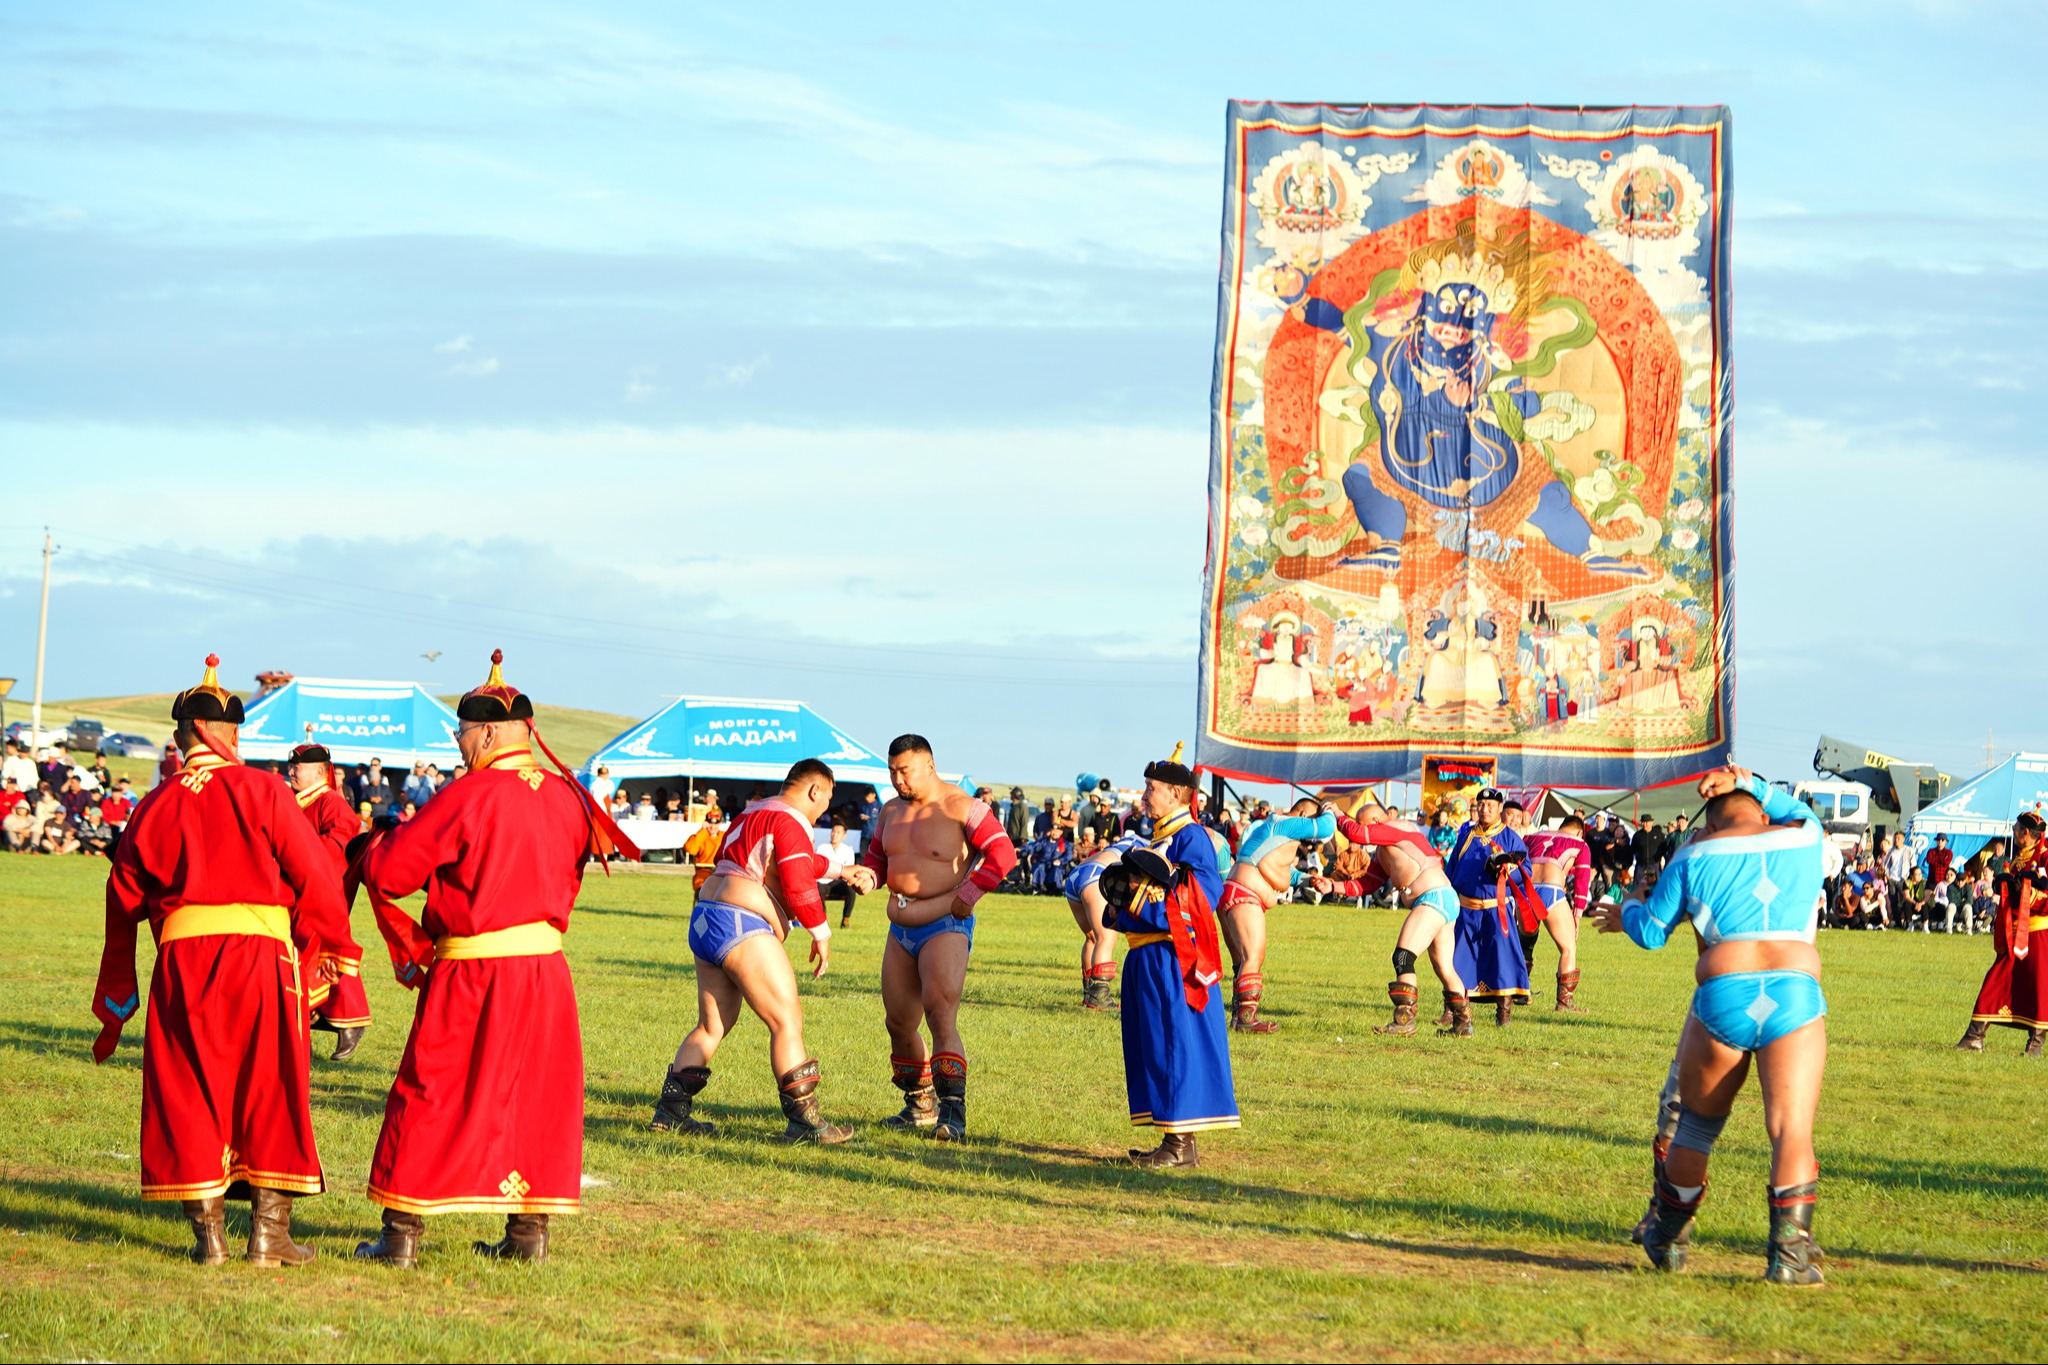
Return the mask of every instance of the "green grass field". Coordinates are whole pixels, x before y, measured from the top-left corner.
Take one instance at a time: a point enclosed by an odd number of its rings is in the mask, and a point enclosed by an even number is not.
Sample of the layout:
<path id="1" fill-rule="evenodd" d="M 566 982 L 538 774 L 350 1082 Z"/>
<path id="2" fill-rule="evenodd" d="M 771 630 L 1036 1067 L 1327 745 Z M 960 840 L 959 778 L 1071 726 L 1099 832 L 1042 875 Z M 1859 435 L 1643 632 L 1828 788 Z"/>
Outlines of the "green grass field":
<path id="1" fill-rule="evenodd" d="M 344 1256 L 378 1216 L 360 1192 L 409 1002 L 387 975 L 366 974 L 379 1022 L 352 1064 L 315 1063 L 316 1116 L 332 1192 L 300 1203 L 298 1227 L 322 1255 L 303 1271 L 195 1270 L 176 1208 L 135 1197 L 140 1019 L 107 1067 L 90 1065 L 87 1003 L 99 949 L 102 863 L 0 858 L 0 908 L 10 931 L 0 1012 L 1 1354 L 10 1359 L 1092 1358 L 1751 1359 L 2041 1359 L 2048 1342 L 2044 1073 L 2003 1030 L 1982 1057 L 1949 1051 L 1989 952 L 1987 940 L 1867 934 L 1825 936 L 1833 1045 L 1820 1137 L 1829 1286 L 1801 1293 L 1760 1283 L 1765 1145 L 1753 1089 L 1722 1140 L 1689 1274 L 1652 1275 L 1625 1238 L 1645 1196 L 1652 1105 L 1689 992 L 1690 952 L 1642 953 L 1613 938 L 1588 945 L 1583 1017 L 1529 1016 L 1466 1041 L 1377 1039 L 1393 913 L 1291 907 L 1275 912 L 1269 980 L 1278 1033 L 1233 1048 L 1244 1130 L 1205 1138 L 1200 1171 L 1151 1175 L 1107 1161 L 1128 1145 L 1116 1020 L 1076 1008 L 1075 931 L 1060 902 L 996 897 L 984 910 L 963 1025 L 973 1063 L 968 1144 L 944 1149 L 875 1126 L 894 1107 L 876 978 L 883 927 L 873 898 L 835 942 L 834 973 L 803 988 L 828 1115 L 862 1126 L 848 1147 L 791 1151 L 768 1141 L 780 1125 L 757 1022 L 729 1041 L 700 1110 L 722 1123 L 714 1140 L 680 1140 L 644 1130 L 651 1097 L 693 1009 L 684 879 L 645 871 L 588 881 L 570 939 L 589 1066 L 584 1215 L 557 1221 L 554 1261 L 537 1266 L 479 1264 L 466 1248 L 498 1224 L 480 1216 L 434 1220 L 416 1272 L 354 1266 Z"/>

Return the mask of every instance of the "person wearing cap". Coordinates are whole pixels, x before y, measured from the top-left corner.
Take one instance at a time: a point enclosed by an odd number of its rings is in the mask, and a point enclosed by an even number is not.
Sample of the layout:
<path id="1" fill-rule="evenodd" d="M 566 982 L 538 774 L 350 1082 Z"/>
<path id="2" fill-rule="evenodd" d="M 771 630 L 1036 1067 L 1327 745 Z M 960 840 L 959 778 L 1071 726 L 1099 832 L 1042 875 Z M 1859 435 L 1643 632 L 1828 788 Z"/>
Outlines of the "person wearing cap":
<path id="1" fill-rule="evenodd" d="M 1460 913 L 1455 940 L 1455 973 L 1467 985 L 1469 1002 L 1494 1001 L 1497 1026 L 1508 1025 L 1514 1005 L 1526 1005 L 1530 1000 L 1528 968 L 1522 952 L 1517 922 L 1526 901 L 1535 918 L 1541 918 L 1542 910 L 1527 876 L 1528 851 L 1523 839 L 1504 820 L 1506 800 L 1500 789 L 1489 787 L 1481 790 L 1474 802 L 1474 818 L 1462 825 L 1444 867 L 1459 898 Z M 1469 1029 L 1469 1014 L 1462 1020 L 1454 1013 L 1448 1021 L 1454 1029 Z"/>
<path id="2" fill-rule="evenodd" d="M 1191 814 L 1197 780 L 1175 748 L 1174 757 L 1147 765 L 1141 805 L 1154 823 L 1147 843 L 1104 872 L 1101 889 L 1109 910 L 1105 927 L 1127 936 L 1121 1024 L 1130 1123 L 1161 1132 L 1157 1149 L 1131 1149 L 1127 1159 L 1146 1169 L 1198 1166 L 1197 1133 L 1240 1127 L 1230 1061 L 1219 936 L 1214 911 L 1225 887 L 1213 842 Z"/>
<path id="3" fill-rule="evenodd" d="M 548 749 L 533 725 L 533 702 L 502 677 L 502 652 L 493 652 L 489 678 L 459 701 L 456 741 L 470 773 L 438 795 L 411 821 L 382 833 L 362 855 L 361 874 L 401 983 L 421 994 L 372 1159 L 368 1195 L 384 1209 L 381 1238 L 358 1246 L 356 1256 L 403 1267 L 414 1264 L 426 1214 L 501 1212 L 507 1221 L 503 1240 L 473 1244 L 482 1256 L 540 1261 L 547 1255 L 549 1217 L 579 1212 L 584 1102 L 582 1046 L 576 999 L 562 944 L 587 859 L 639 855 Z M 393 903 L 425 887 L 424 921 L 416 923 Z M 535 758 L 536 746 L 558 771 L 550 774 Z"/>
<path id="4" fill-rule="evenodd" d="M 1988 1029 L 1994 1025 L 2027 1029 L 2028 1038 L 2023 1055 L 2039 1058 L 2048 1039 L 2048 840 L 2044 840 L 2044 818 L 2039 808 L 2022 812 L 2014 822 L 2011 856 L 1992 880 L 1997 909 L 1993 919 L 1994 960 L 1984 978 L 1964 1036 L 1956 1046 L 1959 1050 L 1982 1052 Z"/>
<path id="5" fill-rule="evenodd" d="M 144 1200 L 181 1200 L 195 1239 L 190 1258 L 203 1266 L 226 1262 L 224 1198 L 250 1199 L 249 1261 L 259 1267 L 304 1264 L 315 1252 L 291 1241 L 292 1198 L 325 1190 L 310 1112 L 310 1046 L 307 1009 L 322 1002 L 329 986 L 318 971 L 325 955 L 358 956 L 330 860 L 281 779 L 239 763 L 240 698 L 218 685 L 218 656 L 208 655 L 203 682 L 176 695 L 171 710 L 181 770 L 141 800 L 111 858 L 106 893 L 105 945 L 91 1010 L 103 1025 L 92 1054 L 105 1063 L 140 1003 L 135 970 L 137 927 L 147 920 L 157 944 L 142 1060 L 140 1175 Z"/>
<path id="6" fill-rule="evenodd" d="M 714 809 L 706 811 L 702 824 L 687 838 L 681 852 L 693 865 L 693 893 L 700 893 L 714 871 L 718 853 L 726 834 L 722 813 Z"/>
<path id="7" fill-rule="evenodd" d="M 360 820 L 336 787 L 330 751 L 320 744 L 297 745 L 287 758 L 286 777 L 297 803 L 328 852 L 336 885 L 342 886 L 348 865 L 347 847 L 360 831 Z M 344 955 L 333 949 L 323 949 L 323 963 L 334 982 L 326 1001 L 314 1011 L 311 1028 L 337 1034 L 331 1060 L 344 1061 L 353 1056 L 372 1017 L 360 974 L 361 954 Z M 344 907 L 350 899 L 344 891 Z"/>

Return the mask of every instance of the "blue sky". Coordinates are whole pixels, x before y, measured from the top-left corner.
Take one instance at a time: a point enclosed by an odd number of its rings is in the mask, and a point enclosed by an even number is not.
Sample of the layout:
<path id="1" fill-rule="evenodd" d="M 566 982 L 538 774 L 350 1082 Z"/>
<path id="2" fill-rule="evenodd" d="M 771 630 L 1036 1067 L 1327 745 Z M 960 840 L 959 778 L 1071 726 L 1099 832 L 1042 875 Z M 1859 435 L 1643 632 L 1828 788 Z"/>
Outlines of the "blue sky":
<path id="1" fill-rule="evenodd" d="M 2048 651 L 2025 626 L 2040 581 L 2048 473 L 2026 420 L 2048 369 L 2048 158 L 2027 123 L 2048 27 L 2036 6 L 1876 2 L 1621 10 L 1609 5 L 1460 5 L 1454 27 L 1409 5 L 1301 12 L 1182 5 L 878 11 L 846 6 L 12 4 L 0 28 L 0 674 L 32 670 L 40 526 L 64 544 L 53 602 L 50 696 L 172 689 L 214 648 L 237 679 L 264 667 L 467 686 L 494 644 L 542 699 L 642 714 L 678 692 L 799 696 L 871 743 L 923 729 L 949 765 L 1001 780 L 1061 781 L 1083 767 L 1128 777 L 1191 725 L 1225 99 L 1728 103 L 1734 110 L 1738 755 L 1777 774 L 1802 773 L 1820 730 L 1975 772 L 1990 728 L 1998 748 L 2048 748 L 2038 690 Z"/>

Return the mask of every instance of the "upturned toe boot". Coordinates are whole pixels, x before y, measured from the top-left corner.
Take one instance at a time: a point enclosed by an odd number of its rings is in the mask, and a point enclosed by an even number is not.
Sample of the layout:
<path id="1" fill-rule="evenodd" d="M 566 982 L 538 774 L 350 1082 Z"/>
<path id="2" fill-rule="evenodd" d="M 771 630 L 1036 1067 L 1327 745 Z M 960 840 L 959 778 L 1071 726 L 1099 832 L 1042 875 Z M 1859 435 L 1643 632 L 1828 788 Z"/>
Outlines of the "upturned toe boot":
<path id="1" fill-rule="evenodd" d="M 1417 986 L 1396 981 L 1389 983 L 1387 990 L 1393 1007 L 1393 1016 L 1390 1023 L 1375 1027 L 1374 1033 L 1397 1036 L 1412 1036 L 1418 1031 Z"/>
<path id="2" fill-rule="evenodd" d="M 1812 1236 L 1811 1227 L 1817 1199 L 1816 1181 L 1789 1187 L 1767 1187 L 1770 1219 L 1770 1242 L 1765 1279 L 1771 1283 L 1797 1287 L 1816 1286 L 1825 1282 L 1818 1262 L 1823 1256 Z"/>
<path id="3" fill-rule="evenodd" d="M 902 1111 L 883 1120 L 884 1127 L 900 1131 L 916 1131 L 934 1127 L 938 1123 L 937 1100 L 929 1063 L 921 1060 L 892 1058 L 892 1083 L 904 1093 L 905 1101 Z"/>
<path id="4" fill-rule="evenodd" d="M 183 1209 L 194 1236 L 194 1244 L 188 1255 L 195 1264 L 203 1266 L 217 1266 L 225 1264 L 229 1258 L 225 1240 L 224 1201 L 219 1195 L 209 1199 L 183 1201 Z"/>
<path id="5" fill-rule="evenodd" d="M 819 1103 L 815 1093 L 820 1083 L 820 1067 L 816 1060 L 809 1060 L 778 1078 L 779 1099 L 787 1122 L 786 1130 L 777 1139 L 789 1143 L 805 1142 L 827 1145 L 843 1143 L 853 1135 L 853 1128 L 843 1125 L 829 1125 L 823 1122 Z"/>
<path id="6" fill-rule="evenodd" d="M 937 1110 L 931 1138 L 939 1142 L 961 1142 L 966 1138 L 966 1102 L 967 1070 L 966 1059 L 958 1054 L 940 1053 L 933 1058 L 933 1081 Z"/>
<path id="7" fill-rule="evenodd" d="M 1163 1135 L 1160 1147 L 1150 1150 L 1131 1149 L 1128 1157 L 1132 1164 L 1144 1169 L 1157 1169 L 1198 1166 L 1200 1162 L 1195 1136 L 1191 1134 L 1168 1133 Z"/>
<path id="8" fill-rule="evenodd" d="M 548 1215 L 516 1213 L 507 1215 L 504 1238 L 495 1243 L 478 1240 L 472 1244 L 475 1254 L 494 1259 L 512 1259 L 535 1262 L 545 1260 L 548 1253 Z"/>
<path id="9" fill-rule="evenodd" d="M 1462 995 L 1451 995 L 1446 993 L 1445 1018 L 1449 1020 L 1448 1027 L 1439 1028 L 1440 1036 L 1471 1037 L 1474 1033 L 1474 1022 L 1469 997 Z"/>
<path id="10" fill-rule="evenodd" d="M 381 1233 L 376 1241 L 359 1242 L 353 1253 L 353 1259 L 377 1262 L 401 1269 L 412 1268 L 416 1263 L 419 1243 L 424 1229 L 424 1217 L 388 1208 L 383 1212 Z"/>
<path id="11" fill-rule="evenodd" d="M 1984 1021 L 1972 1021 L 1967 1027 L 1965 1033 L 1955 1046 L 1957 1050 L 1980 1052 L 1984 1050 L 1985 1040 L 1989 1025 Z"/>
<path id="12" fill-rule="evenodd" d="M 1263 977 L 1261 973 L 1243 973 L 1235 980 L 1231 1007 L 1233 1014 L 1233 1029 L 1240 1033 L 1263 1034 L 1276 1031 L 1280 1025 L 1273 1021 L 1260 1019 L 1259 1014 L 1263 993 Z"/>
<path id="13" fill-rule="evenodd" d="M 1696 1214 L 1706 1190 L 1703 1183 L 1700 1193 L 1689 1201 L 1685 1200 L 1660 1169 L 1655 1178 L 1655 1187 L 1653 1216 L 1647 1219 L 1641 1244 L 1652 1265 L 1661 1271 L 1674 1272 L 1684 1269 Z"/>
<path id="14" fill-rule="evenodd" d="M 247 1259 L 252 1266 L 267 1268 L 302 1265 L 316 1258 L 314 1249 L 293 1242 L 291 1236 L 292 1195 L 276 1190 L 257 1187 L 251 1190 L 251 1227 L 247 1248 Z"/>
<path id="15" fill-rule="evenodd" d="M 709 1067 L 687 1067 L 677 1071 L 669 1071 L 665 1077 L 662 1090 L 648 1127 L 654 1131 L 676 1132 L 690 1135 L 709 1136 L 715 1132 L 715 1124 L 693 1118 L 694 1099 L 707 1085 L 711 1075 Z"/>
<path id="16" fill-rule="evenodd" d="M 1553 1011 L 1576 1012 L 1585 1012 L 1584 1007 L 1576 1006 L 1575 995 L 1582 974 L 1576 969 L 1569 972 L 1560 972 L 1557 977 L 1557 993 Z"/>

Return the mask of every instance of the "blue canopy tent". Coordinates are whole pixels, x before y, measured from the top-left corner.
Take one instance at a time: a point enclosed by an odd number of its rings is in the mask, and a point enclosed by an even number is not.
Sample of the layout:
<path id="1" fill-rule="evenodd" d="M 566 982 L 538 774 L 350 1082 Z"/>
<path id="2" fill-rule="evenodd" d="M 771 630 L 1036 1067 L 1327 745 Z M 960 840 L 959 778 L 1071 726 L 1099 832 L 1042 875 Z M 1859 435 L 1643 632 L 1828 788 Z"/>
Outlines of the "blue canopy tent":
<path id="1" fill-rule="evenodd" d="M 1922 862 L 1936 835 L 1945 833 L 1959 863 L 1977 852 L 1992 838 L 2010 838 L 2014 819 L 2024 811 L 2048 805 L 2048 754 L 2017 753 L 1987 772 L 1954 789 L 1915 815 L 1907 830 L 1913 855 Z"/>
<path id="2" fill-rule="evenodd" d="M 588 759 L 578 774 L 587 784 L 603 766 L 615 781 L 655 778 L 780 780 L 796 761 L 814 756 L 831 766 L 839 783 L 888 784 L 887 761 L 833 726 L 801 702 L 685 696 L 608 742 Z"/>
<path id="3" fill-rule="evenodd" d="M 415 682 L 338 680 L 299 677 L 250 703 L 240 735 L 240 752 L 244 759 L 284 760 L 298 744 L 310 742 L 326 745 L 336 763 L 355 764 L 379 758 L 388 769 L 404 769 L 419 761 L 433 764 L 446 774 L 462 761 L 454 738 L 458 721 L 453 711 Z"/>

